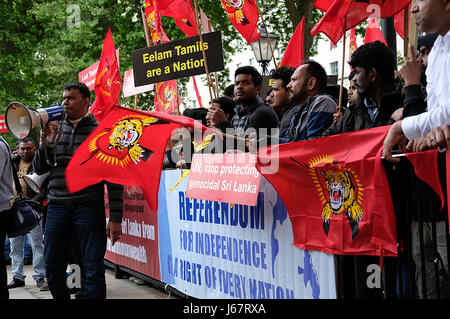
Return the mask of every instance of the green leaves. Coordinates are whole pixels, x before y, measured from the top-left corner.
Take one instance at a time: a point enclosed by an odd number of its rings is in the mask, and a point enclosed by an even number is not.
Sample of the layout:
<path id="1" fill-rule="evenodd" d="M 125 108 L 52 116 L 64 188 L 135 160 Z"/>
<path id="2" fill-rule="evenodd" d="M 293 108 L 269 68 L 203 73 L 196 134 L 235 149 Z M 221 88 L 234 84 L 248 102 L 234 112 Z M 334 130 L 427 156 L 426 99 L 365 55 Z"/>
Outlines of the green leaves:
<path id="1" fill-rule="evenodd" d="M 61 100 L 62 88 L 66 83 L 78 80 L 78 73 L 99 60 L 103 43 L 108 27 L 112 30 L 116 47 L 120 50 L 120 68 L 123 76 L 124 71 L 132 68 L 131 51 L 147 46 L 141 16 L 141 10 L 144 6 L 144 0 L 86 0 L 82 1 L 64 0 L 11 0 L 0 2 L 0 81 L 0 114 L 4 114 L 7 105 L 12 101 L 19 101 L 31 107 L 45 107 Z M 287 0 L 283 1 L 273 0 L 260 0 L 261 10 L 269 31 L 280 37 L 277 47 L 283 52 L 297 23 L 295 16 L 304 14 L 312 15 L 312 0 Z M 199 5 L 212 21 L 212 28 L 223 31 L 223 42 L 226 64 L 234 63 L 230 58 L 247 45 L 231 24 L 219 0 L 199 0 Z M 180 39 L 185 37 L 170 17 L 162 17 L 163 28 L 172 40 Z M 145 109 L 152 109 L 154 92 L 148 92 L 139 96 L 139 106 Z M 185 87 L 189 79 L 179 79 L 181 96 L 187 100 L 187 91 L 193 92 L 193 87 Z M 228 84 L 228 67 L 225 71 L 218 73 L 221 92 Z M 134 106 L 134 97 L 120 99 L 120 103 L 130 106 Z M 93 92 L 92 101 L 96 98 Z"/>

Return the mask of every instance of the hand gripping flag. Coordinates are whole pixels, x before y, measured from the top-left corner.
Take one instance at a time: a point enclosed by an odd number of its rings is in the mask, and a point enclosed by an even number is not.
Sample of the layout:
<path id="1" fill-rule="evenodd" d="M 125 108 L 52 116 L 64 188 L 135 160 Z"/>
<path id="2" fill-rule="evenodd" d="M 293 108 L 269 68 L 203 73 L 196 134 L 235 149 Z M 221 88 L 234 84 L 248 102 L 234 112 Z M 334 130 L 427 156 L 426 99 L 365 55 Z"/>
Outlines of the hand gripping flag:
<path id="1" fill-rule="evenodd" d="M 207 129 L 198 122 L 187 117 L 164 114 L 159 112 L 133 110 L 133 109 L 115 105 L 98 126 L 78 148 L 67 166 L 65 174 L 67 187 L 70 193 L 76 192 L 86 187 L 104 181 L 125 185 L 138 185 L 142 188 L 145 197 L 151 209 L 156 211 L 161 171 L 167 142 L 173 131 L 182 126 L 193 127 L 199 130 Z"/>
<path id="2" fill-rule="evenodd" d="M 318 32 L 322 32 L 326 34 L 335 45 L 342 37 L 346 31 L 354 27 L 372 15 L 383 18 L 391 17 L 406 7 L 412 0 L 397 0 L 393 1 L 379 0 L 315 0 L 314 7 L 322 11 L 325 11 L 325 14 L 319 22 L 315 25 L 311 31 L 311 35 L 315 36 Z"/>
<path id="3" fill-rule="evenodd" d="M 389 187 L 381 159 L 381 155 L 384 138 L 389 128 L 387 126 L 305 141 L 283 144 L 266 149 L 269 153 L 259 150 L 257 168 L 274 187 L 288 210 L 293 229 L 294 245 L 306 250 L 317 250 L 334 254 L 396 256 L 397 250 L 396 221 Z M 268 171 L 266 163 L 274 163 L 279 158 L 278 172 Z M 273 150 L 278 147 L 279 157 Z"/>
<path id="4" fill-rule="evenodd" d="M 120 97 L 122 79 L 120 75 L 120 71 L 113 39 L 112 33 L 109 28 L 105 38 L 101 55 L 97 71 L 94 90 L 96 95 L 96 98 L 89 111 L 95 116 L 98 121 L 102 121 L 113 105 L 118 103 L 119 95 Z"/>
<path id="5" fill-rule="evenodd" d="M 198 35 L 196 24 L 196 20 L 194 15 L 194 11 L 191 0 L 153 0 L 157 11 L 160 15 L 172 17 L 175 19 L 176 24 L 187 37 L 195 36 Z"/>
<path id="6" fill-rule="evenodd" d="M 279 68 L 285 65 L 290 66 L 296 68 L 301 65 L 304 59 L 304 46 L 305 24 L 305 17 L 303 17 L 301 21 L 297 27 L 291 38 L 280 63 Z"/>
<path id="7" fill-rule="evenodd" d="M 241 0 L 237 1 L 227 0 L 221 0 L 222 5 L 228 15 L 230 20 L 233 25 L 249 44 L 258 40 L 260 36 L 260 34 L 257 29 L 257 24 L 259 17 L 258 9 L 254 0 Z"/>

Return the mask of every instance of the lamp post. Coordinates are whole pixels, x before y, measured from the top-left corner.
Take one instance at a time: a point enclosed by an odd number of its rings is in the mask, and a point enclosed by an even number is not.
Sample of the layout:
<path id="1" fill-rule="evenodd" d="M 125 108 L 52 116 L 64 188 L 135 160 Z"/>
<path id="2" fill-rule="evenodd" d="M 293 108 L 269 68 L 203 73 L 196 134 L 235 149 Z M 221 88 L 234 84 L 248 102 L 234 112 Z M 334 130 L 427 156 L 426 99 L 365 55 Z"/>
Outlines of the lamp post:
<path id="1" fill-rule="evenodd" d="M 272 52 L 269 43 L 269 39 L 272 49 L 274 49 L 278 38 L 276 35 L 269 33 L 267 34 L 264 28 L 259 30 L 261 35 L 259 39 L 251 44 L 251 47 L 258 63 L 260 63 L 262 67 L 262 74 L 265 75 L 267 74 L 267 67 L 269 63 L 272 59 Z"/>

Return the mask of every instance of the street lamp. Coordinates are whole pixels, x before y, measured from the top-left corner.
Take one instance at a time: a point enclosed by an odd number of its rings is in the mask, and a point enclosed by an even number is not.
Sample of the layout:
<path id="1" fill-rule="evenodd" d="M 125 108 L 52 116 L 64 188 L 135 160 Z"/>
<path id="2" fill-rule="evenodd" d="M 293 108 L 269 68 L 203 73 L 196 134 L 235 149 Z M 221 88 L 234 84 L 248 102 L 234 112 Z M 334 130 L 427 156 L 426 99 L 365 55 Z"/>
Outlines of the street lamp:
<path id="1" fill-rule="evenodd" d="M 272 52 L 269 43 L 270 38 L 270 43 L 273 50 L 275 49 L 275 46 L 278 39 L 276 35 L 270 33 L 266 33 L 265 29 L 260 29 L 259 32 L 261 35 L 259 39 L 251 44 L 252 49 L 254 53 L 256 60 L 260 63 L 262 67 L 262 71 L 263 75 L 267 75 L 267 66 L 272 59 Z"/>

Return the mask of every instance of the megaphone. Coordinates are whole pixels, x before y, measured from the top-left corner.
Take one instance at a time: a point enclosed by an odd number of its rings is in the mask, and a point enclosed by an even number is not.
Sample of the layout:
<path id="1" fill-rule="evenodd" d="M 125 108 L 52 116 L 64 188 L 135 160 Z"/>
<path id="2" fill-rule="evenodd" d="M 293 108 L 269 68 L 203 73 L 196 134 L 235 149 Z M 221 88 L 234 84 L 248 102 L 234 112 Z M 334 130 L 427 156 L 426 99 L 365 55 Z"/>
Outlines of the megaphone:
<path id="1" fill-rule="evenodd" d="M 13 102 L 8 105 L 5 114 L 5 121 L 8 131 L 17 139 L 21 139 L 28 136 L 33 128 L 45 124 L 50 121 L 58 121 L 62 119 L 64 110 L 61 105 L 52 106 L 43 108 L 35 109 L 30 108 L 18 102 Z"/>
<path id="2" fill-rule="evenodd" d="M 48 176 L 49 176 L 50 172 L 48 172 L 41 175 L 34 173 L 26 175 L 23 176 L 24 181 L 28 184 L 27 185 L 37 193 L 39 193 L 41 189 L 42 185 Z"/>

